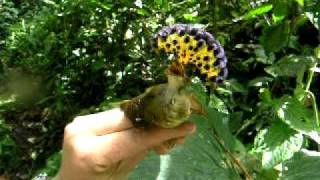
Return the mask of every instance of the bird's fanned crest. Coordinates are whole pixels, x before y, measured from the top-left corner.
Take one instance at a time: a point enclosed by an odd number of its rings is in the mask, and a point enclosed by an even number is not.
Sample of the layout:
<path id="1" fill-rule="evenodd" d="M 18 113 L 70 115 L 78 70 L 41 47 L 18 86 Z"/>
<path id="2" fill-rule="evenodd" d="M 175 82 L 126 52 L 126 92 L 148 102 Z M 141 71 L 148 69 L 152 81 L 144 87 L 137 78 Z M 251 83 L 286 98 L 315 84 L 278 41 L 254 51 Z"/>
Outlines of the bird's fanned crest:
<path id="1" fill-rule="evenodd" d="M 197 76 L 207 85 L 214 85 L 214 86 L 222 84 L 227 75 L 227 66 L 226 68 L 227 60 L 224 50 L 218 41 L 214 37 L 214 36 L 203 29 L 196 27 L 192 25 L 182 24 L 177 24 L 163 28 L 153 37 L 152 44 L 154 49 L 158 51 L 162 51 L 169 54 L 174 54 L 176 62 L 182 64 L 188 76 Z"/>

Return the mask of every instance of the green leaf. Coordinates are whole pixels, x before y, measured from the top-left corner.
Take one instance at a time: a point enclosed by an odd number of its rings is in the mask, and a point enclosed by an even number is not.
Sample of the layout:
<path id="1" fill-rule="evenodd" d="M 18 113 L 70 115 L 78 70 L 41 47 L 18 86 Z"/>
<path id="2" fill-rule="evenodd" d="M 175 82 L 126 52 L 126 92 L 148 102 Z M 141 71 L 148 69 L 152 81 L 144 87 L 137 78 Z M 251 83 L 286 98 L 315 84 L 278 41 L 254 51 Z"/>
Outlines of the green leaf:
<path id="1" fill-rule="evenodd" d="M 277 115 L 280 119 L 291 127 L 296 130 L 304 133 L 308 133 L 316 131 L 319 131 L 319 128 L 317 128 L 316 121 L 314 114 L 312 110 L 304 106 L 301 102 L 294 98 L 286 97 L 284 97 L 276 101 L 275 106 L 275 110 Z"/>
<path id="2" fill-rule="evenodd" d="M 192 21 L 190 22 L 194 21 L 197 16 L 197 13 L 195 12 L 193 13 L 183 14 L 184 19 L 188 21 Z"/>
<path id="3" fill-rule="evenodd" d="M 43 0 L 44 3 L 51 5 L 57 6 L 57 5 L 54 1 L 48 0 Z"/>
<path id="4" fill-rule="evenodd" d="M 156 2 L 160 7 L 161 8 L 165 10 L 166 11 L 168 11 L 170 9 L 168 0 L 156 0 Z"/>
<path id="5" fill-rule="evenodd" d="M 293 130 L 289 128 L 286 124 L 279 122 L 274 123 L 269 129 L 265 129 L 258 134 L 255 140 L 255 144 L 254 151 L 255 152 L 262 155 L 262 167 L 266 169 L 270 169 L 279 164 L 292 157 L 295 152 L 299 151 L 302 146 L 303 142 L 303 137 L 301 133 L 297 133 Z"/>
<path id="6" fill-rule="evenodd" d="M 320 19 L 316 12 L 317 12 L 320 6 L 320 3 L 315 4 L 316 3 L 312 4 L 309 4 L 309 7 L 312 6 L 313 8 L 308 8 L 308 11 L 307 9 L 305 15 L 314 26 L 319 30 L 320 24 Z"/>
<path id="7" fill-rule="evenodd" d="M 289 40 L 290 34 L 290 23 L 289 21 L 285 21 L 287 22 L 280 23 L 276 25 L 266 28 L 262 35 L 260 39 L 260 42 L 263 46 L 267 52 L 276 52 L 287 45 Z"/>
<path id="8" fill-rule="evenodd" d="M 273 19 L 275 23 L 282 21 L 288 14 L 289 10 L 289 5 L 291 4 L 291 0 L 286 1 L 282 0 L 274 0 L 272 1 L 274 8 L 273 15 Z"/>
<path id="9" fill-rule="evenodd" d="M 273 104 L 272 98 L 270 90 L 265 88 L 261 88 L 259 91 L 260 95 L 259 93 L 259 96 L 261 100 L 265 105 L 269 106 Z"/>
<path id="10" fill-rule="evenodd" d="M 264 48 L 262 46 L 258 46 L 254 51 L 255 51 L 256 59 L 256 61 L 264 64 L 273 64 L 273 63 L 275 59 L 275 57 L 273 53 L 271 53 L 267 55 Z"/>
<path id="11" fill-rule="evenodd" d="M 314 52 L 315 50 L 315 54 L 316 58 L 320 59 L 320 46 L 316 47 L 318 48 L 315 48 Z"/>
<path id="12" fill-rule="evenodd" d="M 231 132 L 236 132 L 239 128 L 240 127 L 242 126 L 243 116 L 244 112 L 243 114 L 243 111 L 237 111 L 230 114 L 230 119 L 232 119 L 232 123 L 229 123 L 229 127 Z"/>
<path id="13" fill-rule="evenodd" d="M 304 6 L 304 0 L 295 0 L 300 6 Z"/>
<path id="14" fill-rule="evenodd" d="M 279 76 L 284 76 L 295 77 L 297 76 L 297 72 L 304 71 L 314 62 L 314 59 L 310 56 L 304 56 L 288 55 L 290 56 L 286 56 L 273 65 L 266 68 L 265 69 L 266 72 L 276 77 Z"/>
<path id="15" fill-rule="evenodd" d="M 240 83 L 235 79 L 231 79 L 227 81 L 230 85 L 231 89 L 233 92 L 237 92 L 245 94 L 248 92 L 245 86 L 241 83 Z"/>
<path id="16" fill-rule="evenodd" d="M 13 166 L 16 165 L 19 159 L 19 157 L 18 152 L 19 148 L 15 141 L 12 137 L 11 132 L 13 127 L 5 122 L 5 120 L 0 114 L 0 163 L 0 172 L 2 172 L 8 168 Z"/>
<path id="17" fill-rule="evenodd" d="M 11 106 L 14 106 L 15 103 L 18 103 L 16 102 L 17 100 L 15 95 L 8 95 L 3 93 L 1 94 L 0 95 L 0 112 L 10 109 Z"/>
<path id="18" fill-rule="evenodd" d="M 90 2 L 95 4 L 100 7 L 106 11 L 108 11 L 112 9 L 113 5 L 113 4 L 109 2 L 107 3 L 105 2 L 103 3 L 96 0 L 91 0 Z"/>
<path id="19" fill-rule="evenodd" d="M 284 165 L 285 169 L 284 168 L 282 179 L 287 180 L 318 180 L 320 176 L 320 170 L 319 172 L 320 162 L 320 154 L 319 152 L 303 150 L 304 151 L 295 154 L 292 159 L 288 160 Z"/>
<path id="20" fill-rule="evenodd" d="M 221 99 L 214 94 L 211 94 L 210 97 L 209 104 L 208 106 L 217 110 L 220 112 L 227 114 L 228 112 L 227 106 L 226 106 L 225 102 L 221 101 L 223 100 Z"/>
<path id="21" fill-rule="evenodd" d="M 146 9 L 142 8 L 140 9 L 139 10 L 138 8 L 137 13 L 143 16 L 145 16 L 149 15 L 148 11 Z"/>
<path id="22" fill-rule="evenodd" d="M 264 5 L 257 7 L 253 9 L 252 9 L 244 15 L 244 19 L 247 20 L 254 18 L 257 16 L 262 15 L 270 11 L 273 7 L 273 5 L 271 4 L 264 4 Z"/>
<path id="23" fill-rule="evenodd" d="M 206 107 L 208 99 L 208 97 L 205 91 L 205 88 L 203 84 L 201 83 L 199 79 L 194 79 L 194 81 L 191 85 L 186 88 L 186 89 L 194 94 L 202 105 L 204 106 L 202 107 Z"/>
<path id="24" fill-rule="evenodd" d="M 273 123 L 271 127 L 268 130 L 265 136 L 265 142 L 268 148 L 273 149 L 280 145 L 284 142 L 289 139 L 296 134 L 297 133 L 286 124 L 280 121 L 276 121 L 278 122 Z"/>
<path id="25" fill-rule="evenodd" d="M 277 171 L 274 169 L 262 169 L 257 175 L 256 179 L 259 180 L 275 180 L 279 178 L 279 174 L 278 171 Z"/>
<path id="26" fill-rule="evenodd" d="M 198 116 L 193 116 L 192 119 L 197 125 L 197 133 L 189 137 L 184 145 L 176 147 L 167 155 L 159 156 L 153 153 L 145 159 L 129 177 L 130 180 L 140 180 L 142 176 L 145 179 L 157 179 L 161 180 L 178 179 L 189 179 L 195 177 L 198 179 L 212 179 L 213 176 L 216 179 L 226 179 L 235 180 L 240 178 L 236 171 L 226 162 L 225 154 L 213 137 L 211 133 L 208 129 L 209 125 L 205 117 Z M 216 117 L 215 121 L 223 121 L 217 117 Z M 222 137 L 223 140 L 227 141 L 227 140 Z"/>
<path id="27" fill-rule="evenodd" d="M 206 117 L 210 127 L 214 129 L 217 134 L 217 135 L 221 137 L 225 144 L 224 145 L 231 150 L 233 150 L 235 147 L 236 138 L 232 135 L 230 130 L 229 127 L 229 120 L 230 120 L 228 115 L 222 112 L 220 112 L 212 108 L 209 108 L 207 113 L 208 113 L 207 117 Z"/>
<path id="28" fill-rule="evenodd" d="M 273 78 L 267 77 L 258 77 L 254 79 L 249 81 L 248 84 L 248 86 L 251 86 L 260 87 L 264 85 L 269 85 L 267 84 L 273 80 Z"/>

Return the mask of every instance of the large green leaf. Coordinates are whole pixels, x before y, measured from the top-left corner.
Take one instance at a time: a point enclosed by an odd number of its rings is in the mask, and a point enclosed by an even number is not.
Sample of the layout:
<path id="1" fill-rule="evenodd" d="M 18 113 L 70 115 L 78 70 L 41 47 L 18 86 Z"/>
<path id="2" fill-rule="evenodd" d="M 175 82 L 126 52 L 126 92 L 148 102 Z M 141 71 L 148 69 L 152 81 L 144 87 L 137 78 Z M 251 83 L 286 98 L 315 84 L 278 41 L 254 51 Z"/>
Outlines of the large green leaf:
<path id="1" fill-rule="evenodd" d="M 262 36 L 261 37 L 260 41 L 263 46 L 266 50 L 268 52 L 276 52 L 287 45 L 289 40 L 290 34 L 290 22 L 286 21 L 287 22 L 280 23 L 270 27 L 266 28 Z"/>
<path id="2" fill-rule="evenodd" d="M 281 179 L 286 180 L 318 180 L 320 176 L 320 170 L 319 172 L 320 162 L 320 152 L 310 151 L 305 150 L 303 151 L 295 154 L 293 158 L 284 163 L 284 168 L 283 175 Z"/>
<path id="3" fill-rule="evenodd" d="M 279 172 L 277 170 L 273 169 L 262 169 L 259 174 L 257 174 L 256 180 L 275 180 L 279 178 Z"/>
<path id="4" fill-rule="evenodd" d="M 209 110 L 208 108 L 208 115 L 207 119 L 210 127 L 211 127 L 214 129 L 218 136 L 220 136 L 223 141 L 224 141 L 224 145 L 231 150 L 234 150 L 236 142 L 236 140 L 231 133 L 229 127 L 229 116 L 214 109 L 210 108 Z"/>
<path id="5" fill-rule="evenodd" d="M 257 7 L 247 12 L 247 14 L 245 14 L 244 19 L 248 20 L 249 19 L 255 18 L 257 16 L 265 14 L 270 11 L 273 7 L 272 4 L 264 4 L 264 5 Z"/>
<path id="6" fill-rule="evenodd" d="M 208 130 L 209 124 L 205 117 L 196 116 L 192 118 L 197 125 L 197 133 L 191 137 L 189 137 L 184 145 L 176 148 L 167 155 L 159 156 L 155 154 L 152 154 L 143 161 L 131 175 L 129 179 L 133 180 L 138 179 L 155 179 L 163 180 L 170 179 L 175 179 L 179 180 L 190 179 L 208 180 L 215 179 L 219 180 L 228 179 L 238 179 L 240 178 L 236 171 L 232 168 L 227 160 L 224 152 L 213 137 L 211 131 Z M 217 116 L 214 121 L 220 121 Z M 221 138 L 226 141 L 228 140 L 226 139 Z"/>
<path id="7" fill-rule="evenodd" d="M 296 134 L 298 133 L 292 129 L 286 124 L 280 121 L 276 121 L 278 122 L 273 123 L 271 127 L 268 130 L 264 138 L 265 138 L 265 142 L 268 148 L 273 149 L 278 148 L 276 147 L 282 144 Z"/>
<path id="8" fill-rule="evenodd" d="M 299 151 L 302 146 L 303 141 L 303 137 L 301 134 L 297 134 L 297 135 L 290 137 L 291 138 L 285 141 L 279 146 L 278 146 L 273 150 L 266 150 L 263 152 L 262 161 L 262 166 L 267 169 L 272 168 L 278 164 L 286 160 L 291 158 L 293 156 L 294 152 Z"/>
<path id="9" fill-rule="evenodd" d="M 265 71 L 274 76 L 286 76 L 295 77 L 297 76 L 297 72 L 304 71 L 313 63 L 316 62 L 315 58 L 314 58 L 311 56 L 304 56 L 288 55 L 290 56 L 285 56 L 285 57 L 281 59 L 275 64 L 266 68 Z"/>
<path id="10" fill-rule="evenodd" d="M 317 126 L 316 121 L 313 110 L 306 107 L 299 101 L 297 99 L 288 97 L 284 97 L 276 101 L 275 105 L 275 109 L 278 117 L 284 122 L 294 129 L 301 132 L 306 133 L 310 133 L 315 131 L 319 131 L 319 129 Z"/>
<path id="11" fill-rule="evenodd" d="M 300 6 L 304 6 L 304 0 L 295 0 Z"/>
<path id="12" fill-rule="evenodd" d="M 224 101 L 215 95 L 213 93 L 210 97 L 209 104 L 210 107 L 215 109 L 219 111 L 220 112 L 227 114 L 228 112 L 227 107 Z"/>
<path id="13" fill-rule="evenodd" d="M 289 159 L 293 156 L 295 152 L 299 151 L 301 147 L 303 142 L 303 138 L 302 134 L 298 133 L 291 129 L 285 123 L 279 122 L 275 122 L 271 127 L 260 132 L 257 136 L 255 140 L 255 146 L 253 151 L 261 155 L 262 159 L 262 167 L 266 169 L 270 169 L 279 164 Z"/>
<path id="14" fill-rule="evenodd" d="M 274 7 L 273 16 L 274 23 L 275 22 L 281 21 L 288 15 L 289 11 L 289 7 L 291 3 L 292 0 L 285 0 L 287 1 L 281 0 L 273 0 L 272 2 Z"/>

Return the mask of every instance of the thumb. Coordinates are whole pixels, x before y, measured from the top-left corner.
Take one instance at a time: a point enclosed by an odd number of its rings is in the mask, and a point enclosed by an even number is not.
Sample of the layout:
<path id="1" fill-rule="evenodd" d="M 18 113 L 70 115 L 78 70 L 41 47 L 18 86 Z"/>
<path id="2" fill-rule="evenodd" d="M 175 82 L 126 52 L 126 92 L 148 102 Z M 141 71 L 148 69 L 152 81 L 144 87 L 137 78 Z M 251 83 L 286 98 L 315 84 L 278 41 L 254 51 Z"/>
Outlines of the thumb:
<path id="1" fill-rule="evenodd" d="M 160 144 L 168 140 L 173 139 L 184 137 L 192 134 L 196 131 L 196 127 L 194 123 L 193 123 L 187 122 L 189 123 L 185 123 L 175 128 L 158 128 L 160 127 L 153 128 L 143 132 L 143 134 L 142 134 L 144 142 L 147 147 L 147 148 L 151 148 Z"/>

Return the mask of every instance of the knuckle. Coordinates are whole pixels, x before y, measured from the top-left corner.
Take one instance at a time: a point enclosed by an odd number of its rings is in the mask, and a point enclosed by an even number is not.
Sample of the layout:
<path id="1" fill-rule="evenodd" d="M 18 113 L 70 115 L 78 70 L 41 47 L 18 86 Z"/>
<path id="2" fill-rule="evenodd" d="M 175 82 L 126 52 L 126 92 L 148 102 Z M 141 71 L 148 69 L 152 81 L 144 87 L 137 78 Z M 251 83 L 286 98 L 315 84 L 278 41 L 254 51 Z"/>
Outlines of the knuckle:
<path id="1" fill-rule="evenodd" d="M 73 123 L 70 123 L 66 125 L 64 129 L 64 133 L 65 137 L 72 137 L 76 135 L 77 133 L 76 129 Z"/>
<path id="2" fill-rule="evenodd" d="M 113 162 L 111 158 L 112 157 L 105 156 L 101 156 L 101 154 L 92 154 L 90 157 L 90 168 L 92 172 L 97 173 L 101 173 L 105 172 L 116 165 L 118 163 Z"/>
<path id="3" fill-rule="evenodd" d="M 99 161 L 95 161 L 91 167 L 92 171 L 96 173 L 102 173 L 108 170 L 109 170 L 110 166 L 108 163 L 103 162 Z"/>
<path id="4" fill-rule="evenodd" d="M 82 119 L 85 119 L 85 116 L 77 116 L 73 119 L 73 123 L 79 123 L 84 120 Z"/>
<path id="5" fill-rule="evenodd" d="M 93 160 L 94 155 L 92 151 L 92 148 L 84 143 L 82 139 L 76 139 L 78 138 L 74 139 L 73 139 L 71 143 L 72 153 L 79 161 L 80 162 L 85 164 L 90 165 L 89 168 L 93 163 L 94 165 L 94 158 Z"/>

